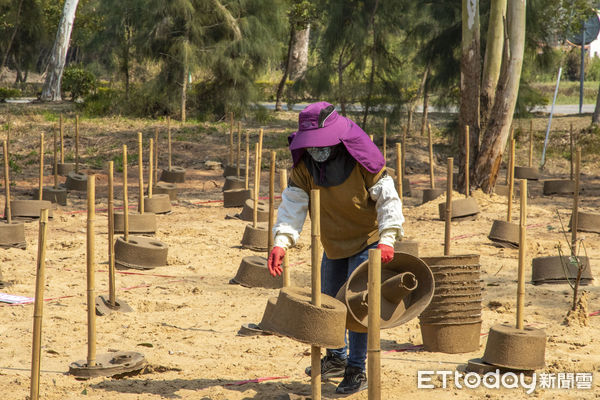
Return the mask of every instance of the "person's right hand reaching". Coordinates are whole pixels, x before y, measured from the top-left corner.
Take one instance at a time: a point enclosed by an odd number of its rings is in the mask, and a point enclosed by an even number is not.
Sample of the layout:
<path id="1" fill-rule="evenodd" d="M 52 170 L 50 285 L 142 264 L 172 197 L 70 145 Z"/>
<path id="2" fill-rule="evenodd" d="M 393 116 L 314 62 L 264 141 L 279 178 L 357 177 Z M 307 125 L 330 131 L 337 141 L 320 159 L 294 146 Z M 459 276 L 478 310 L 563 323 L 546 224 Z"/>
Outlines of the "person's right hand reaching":
<path id="1" fill-rule="evenodd" d="M 276 246 L 272 248 L 272 249 L 268 259 L 268 267 L 269 271 L 272 276 L 278 276 L 282 274 L 282 269 L 281 265 L 285 255 L 285 251 L 282 247 Z"/>

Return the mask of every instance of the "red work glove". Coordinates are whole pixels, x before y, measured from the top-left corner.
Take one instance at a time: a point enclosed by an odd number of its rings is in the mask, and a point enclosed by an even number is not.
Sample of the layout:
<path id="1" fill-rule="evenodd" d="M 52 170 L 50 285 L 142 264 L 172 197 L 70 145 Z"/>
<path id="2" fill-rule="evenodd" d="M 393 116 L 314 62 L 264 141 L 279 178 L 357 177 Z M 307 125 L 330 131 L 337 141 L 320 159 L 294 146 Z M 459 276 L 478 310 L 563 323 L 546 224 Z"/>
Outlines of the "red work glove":
<path id="1" fill-rule="evenodd" d="M 381 250 L 381 260 L 384 264 L 389 262 L 393 259 L 394 255 L 394 248 L 390 246 L 383 244 L 379 244 L 378 243 L 377 248 Z"/>
<path id="2" fill-rule="evenodd" d="M 282 270 L 281 266 L 283 259 L 285 255 L 285 250 L 281 247 L 275 245 L 272 249 L 268 259 L 268 268 L 271 275 L 275 277 L 282 274 Z"/>

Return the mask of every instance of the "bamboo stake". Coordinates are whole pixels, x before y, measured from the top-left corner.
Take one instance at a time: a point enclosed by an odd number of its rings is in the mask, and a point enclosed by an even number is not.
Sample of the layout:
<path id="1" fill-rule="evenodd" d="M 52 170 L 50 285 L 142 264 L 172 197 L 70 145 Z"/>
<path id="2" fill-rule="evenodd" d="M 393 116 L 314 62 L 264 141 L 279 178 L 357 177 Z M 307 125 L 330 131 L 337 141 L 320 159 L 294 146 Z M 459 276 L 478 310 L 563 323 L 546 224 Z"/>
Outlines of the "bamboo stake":
<path id="1" fill-rule="evenodd" d="M 233 167 L 234 161 L 234 154 L 233 156 L 234 150 L 233 132 L 234 128 L 234 119 L 233 112 L 230 112 L 230 120 L 229 141 L 229 148 L 230 146 L 229 153 L 229 165 Z"/>
<path id="2" fill-rule="evenodd" d="M 33 333 L 32 352 L 31 375 L 30 399 L 35 400 L 39 399 L 41 348 L 42 320 L 43 316 L 43 301 L 45 281 L 45 266 L 46 242 L 48 215 L 48 209 L 40 209 L 40 215 L 38 241 L 38 247 L 36 271 L 36 281 L 33 320 Z"/>
<path id="3" fill-rule="evenodd" d="M 238 121 L 238 126 L 237 147 L 237 152 L 236 171 L 236 175 L 239 179 L 240 175 L 240 167 L 241 147 L 241 123 L 242 122 Z"/>
<path id="4" fill-rule="evenodd" d="M 402 180 L 404 177 L 404 172 L 406 169 L 405 159 L 406 153 L 406 148 L 407 150 L 406 143 L 408 126 L 404 126 L 403 133 L 401 142 L 403 151 L 402 156 L 402 170 L 403 174 L 402 175 Z"/>
<path id="5" fill-rule="evenodd" d="M 7 146 L 10 146 L 11 132 L 11 125 L 10 116 L 8 116 L 7 127 L 7 134 L 6 136 Z"/>
<path id="6" fill-rule="evenodd" d="M 509 181 L 507 197 L 508 206 L 507 209 L 507 222 L 510 222 L 512 218 L 512 209 L 514 186 L 514 170 L 515 164 L 514 166 L 515 152 L 515 140 L 513 139 L 510 145 L 510 157 L 508 173 Z"/>
<path id="7" fill-rule="evenodd" d="M 577 239 L 578 217 L 578 207 L 580 184 L 580 175 L 581 153 L 581 149 L 577 146 L 576 159 L 576 175 L 574 199 L 574 203 L 571 227 L 572 231 L 571 256 L 577 260 L 577 264 L 578 269 L 574 287 L 573 290 L 573 300 L 571 309 L 575 312 L 577 305 L 577 301 L 579 288 L 581 277 L 584 267 L 580 265 L 580 261 L 577 257 Z"/>
<path id="8" fill-rule="evenodd" d="M 267 259 L 273 247 L 273 242 L 274 240 L 272 232 L 274 223 L 274 211 L 275 183 L 275 170 L 276 152 L 271 150 L 270 176 L 269 191 L 269 210 L 268 233 L 268 248 Z"/>
<path id="9" fill-rule="evenodd" d="M 258 157 L 258 163 L 257 172 L 258 170 L 257 176 L 258 176 L 257 180 L 257 184 L 255 187 L 257 195 L 258 197 L 260 186 L 262 163 L 263 138 L 263 131 L 262 127 L 259 131 L 259 139 L 258 144 L 259 148 Z"/>
<path id="10" fill-rule="evenodd" d="M 428 124 L 428 137 L 429 153 L 430 175 L 430 185 L 432 189 L 435 188 L 434 170 L 433 151 L 432 135 L 431 130 L 431 126 L 432 125 Z"/>
<path id="11" fill-rule="evenodd" d="M 285 253 L 282 264 L 283 274 L 282 272 L 283 278 L 283 287 L 288 287 L 291 285 L 290 274 L 289 263 L 288 252 Z M 280 188 L 282 195 L 284 191 L 287 187 L 288 178 L 287 177 L 287 169 L 280 169 Z"/>
<path id="12" fill-rule="evenodd" d="M 253 195 L 253 205 L 254 203 L 253 212 L 253 228 L 257 228 L 258 210 L 257 212 L 258 204 L 258 184 L 260 179 L 259 174 L 259 146 L 257 142 L 255 149 L 255 176 L 254 187 L 255 189 Z"/>
<path id="13" fill-rule="evenodd" d="M 61 164 L 64 164 L 64 135 L 63 120 L 63 116 L 61 112 L 59 119 L 60 139 L 60 156 Z"/>
<path id="14" fill-rule="evenodd" d="M 452 208 L 452 199 L 453 177 L 453 158 L 449 157 L 447 160 L 448 165 L 447 168 L 447 195 L 446 199 L 445 220 L 445 230 L 444 251 L 444 255 L 449 255 L 450 253 L 451 222 Z"/>
<path id="15" fill-rule="evenodd" d="M 123 222 L 124 226 L 123 233 L 124 242 L 128 242 L 129 234 L 128 208 L 128 190 L 127 167 L 127 145 L 123 145 Z"/>
<path id="16" fill-rule="evenodd" d="M 380 344 L 381 300 L 381 249 L 369 249 L 368 253 L 369 257 L 368 280 L 368 347 L 367 351 L 368 373 L 368 400 L 381 400 L 381 351 Z"/>
<path id="17" fill-rule="evenodd" d="M 149 167 L 148 188 L 148 199 L 152 199 L 153 174 L 153 153 L 154 141 L 151 137 L 149 140 Z"/>
<path id="18" fill-rule="evenodd" d="M 87 182 L 87 208 L 87 255 L 86 259 L 87 271 L 87 298 L 88 320 L 88 343 L 87 366 L 92 367 L 96 365 L 96 325 L 95 294 L 94 261 L 94 233 L 95 211 L 95 175 L 89 175 Z"/>
<path id="19" fill-rule="evenodd" d="M 312 189 L 310 203 L 311 231 L 311 303 L 316 307 L 321 307 L 321 287 L 320 262 L 320 191 Z M 312 400 L 321 400 L 321 367 L 320 363 L 321 353 L 321 347 L 312 345 L 311 348 L 311 378 Z"/>
<path id="20" fill-rule="evenodd" d="M 144 195 L 143 172 L 143 152 L 142 133 L 138 131 L 138 164 L 139 186 L 138 209 L 139 213 L 142 214 L 144 213 Z"/>
<path id="21" fill-rule="evenodd" d="M 401 160 L 402 158 L 402 147 L 401 143 L 396 143 L 396 151 L 397 155 L 396 160 L 396 177 L 398 194 L 401 201 L 402 203 L 403 199 L 403 182 L 402 177 L 403 173 Z"/>
<path id="22" fill-rule="evenodd" d="M 115 273 L 115 264 L 114 241 L 114 162 L 109 160 L 108 167 L 108 249 L 109 271 L 109 301 L 112 308 L 116 307 Z"/>
<path id="23" fill-rule="evenodd" d="M 11 207 L 10 202 L 10 185 L 9 170 L 8 151 L 8 147 L 7 140 L 3 140 L 3 147 L 4 169 L 5 195 L 5 217 L 8 224 L 12 223 Z"/>
<path id="24" fill-rule="evenodd" d="M 576 256 L 577 235 L 578 221 L 578 205 L 579 201 L 580 179 L 581 148 L 579 146 L 576 151 L 575 174 L 575 188 L 573 206 L 572 219 L 571 228 L 572 232 L 571 249 L 571 255 Z"/>
<path id="25" fill-rule="evenodd" d="M 467 124 L 465 127 L 465 194 L 467 198 L 470 196 L 470 159 L 469 161 L 470 153 L 470 135 L 469 131 L 470 129 Z"/>
<path id="26" fill-rule="evenodd" d="M 532 167 L 533 159 L 533 120 L 530 120 L 529 139 L 529 154 L 528 167 Z"/>
<path id="27" fill-rule="evenodd" d="M 158 183 L 158 126 L 154 131 L 154 182 Z"/>
<path id="28" fill-rule="evenodd" d="M 523 178 L 520 182 L 520 196 L 521 204 L 519 234 L 519 248 L 518 271 L 517 305 L 516 328 L 519 329 L 523 329 L 524 313 L 525 280 L 525 273 L 526 241 L 527 209 L 527 180 Z"/>
<path id="29" fill-rule="evenodd" d="M 249 159 L 250 155 L 249 151 L 250 147 L 249 142 L 249 132 L 247 129 L 245 137 L 246 151 L 245 172 L 245 190 L 249 190 Z"/>
<path id="30" fill-rule="evenodd" d="M 79 173 L 79 119 L 78 115 L 76 115 L 75 134 L 75 146 L 76 156 L 75 173 Z"/>
<path id="31" fill-rule="evenodd" d="M 53 159 L 54 181 L 54 189 L 58 189 L 58 168 L 57 147 L 57 134 L 56 130 L 53 130 Z"/>
<path id="32" fill-rule="evenodd" d="M 155 148 L 154 154 L 154 182 L 158 182 L 158 163 L 159 157 L 158 146 L 158 142 L 159 132 L 158 127 L 156 127 L 155 131 L 154 144 Z"/>
<path id="33" fill-rule="evenodd" d="M 171 129 L 170 118 L 168 115 L 167 119 L 168 131 L 168 166 L 169 172 L 172 168 L 172 148 L 171 133 Z"/>
<path id="34" fill-rule="evenodd" d="M 40 157 L 39 178 L 39 187 L 38 200 L 42 201 L 43 197 L 43 179 L 44 157 L 44 132 L 40 133 Z"/>
<path id="35" fill-rule="evenodd" d="M 413 115 L 413 111 L 412 107 L 411 107 L 408 112 L 407 123 L 407 133 L 410 134 L 411 127 L 412 123 Z"/>
<path id="36" fill-rule="evenodd" d="M 574 140 L 573 129 L 573 125 L 571 122 L 570 127 L 570 176 L 570 180 L 573 180 L 574 164 L 574 156 L 573 158 L 574 152 Z"/>
<path id="37" fill-rule="evenodd" d="M 510 136 L 509 141 L 509 147 L 514 137 L 514 128 L 511 128 Z M 509 168 L 511 167 L 508 167 L 505 179 L 505 185 L 508 185 L 509 183 Z M 513 162 L 512 158 L 508 160 L 508 166 L 510 166 L 510 163 Z"/>
<path id="38" fill-rule="evenodd" d="M 387 160 L 387 118 L 384 118 L 383 127 L 383 154 L 384 160 L 388 161 Z"/>
<path id="39" fill-rule="evenodd" d="M 250 158 L 249 151 L 249 145 L 250 144 L 246 143 L 245 163 L 245 190 L 248 190 L 249 188 L 249 156 Z"/>

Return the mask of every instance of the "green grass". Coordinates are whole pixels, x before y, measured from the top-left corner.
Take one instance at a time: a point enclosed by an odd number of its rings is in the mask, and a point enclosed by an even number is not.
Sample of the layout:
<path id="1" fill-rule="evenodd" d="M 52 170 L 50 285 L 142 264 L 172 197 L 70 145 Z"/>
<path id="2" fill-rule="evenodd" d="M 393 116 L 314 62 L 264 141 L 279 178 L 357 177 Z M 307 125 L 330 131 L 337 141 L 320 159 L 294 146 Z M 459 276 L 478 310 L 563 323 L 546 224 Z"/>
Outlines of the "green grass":
<path id="1" fill-rule="evenodd" d="M 45 121 L 52 122 L 57 122 L 59 119 L 59 115 L 55 113 L 50 111 L 45 110 L 41 112 L 41 114 Z"/>
<path id="2" fill-rule="evenodd" d="M 556 104 L 560 105 L 573 104 L 579 104 L 579 93 L 580 83 L 571 81 L 561 81 L 559 85 L 559 89 L 556 101 Z M 595 104 L 600 82 L 594 81 L 586 81 L 584 84 L 584 104 Z M 548 104 L 552 104 L 555 87 L 555 82 L 553 83 L 534 83 L 531 86 L 542 93 L 548 101 Z"/>
<path id="3" fill-rule="evenodd" d="M 87 158 L 86 163 L 93 169 L 98 169 L 100 170 L 105 168 L 105 165 L 107 161 L 106 157 L 102 156 L 96 156 L 98 157 Z M 121 172 L 122 170 L 122 165 L 121 167 Z"/>
<path id="4" fill-rule="evenodd" d="M 118 172 L 123 172 L 123 160 L 122 155 L 118 154 L 118 155 L 113 156 L 112 160 L 114 163 L 114 170 Z M 130 169 L 132 165 L 137 164 L 138 158 L 138 154 L 128 154 L 127 160 L 128 164 L 128 166 Z M 106 161 L 108 160 L 104 160 L 102 162 Z"/>

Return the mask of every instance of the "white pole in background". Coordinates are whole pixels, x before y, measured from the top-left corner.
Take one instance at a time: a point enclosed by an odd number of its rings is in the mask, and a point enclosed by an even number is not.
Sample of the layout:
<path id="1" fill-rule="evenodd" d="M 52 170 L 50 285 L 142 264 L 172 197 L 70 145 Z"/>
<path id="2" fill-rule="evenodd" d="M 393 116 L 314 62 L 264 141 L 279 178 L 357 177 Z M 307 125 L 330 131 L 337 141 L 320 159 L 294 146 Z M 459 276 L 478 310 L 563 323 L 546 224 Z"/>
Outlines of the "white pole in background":
<path id="1" fill-rule="evenodd" d="M 556 100 L 560 81 L 562 71 L 562 67 L 560 67 L 558 73 L 557 81 L 556 83 L 552 106 L 547 127 L 544 144 L 543 151 L 539 168 L 543 170 L 545 163 L 545 158 L 547 143 L 548 143 L 549 133 L 551 125 L 553 113 Z"/>

